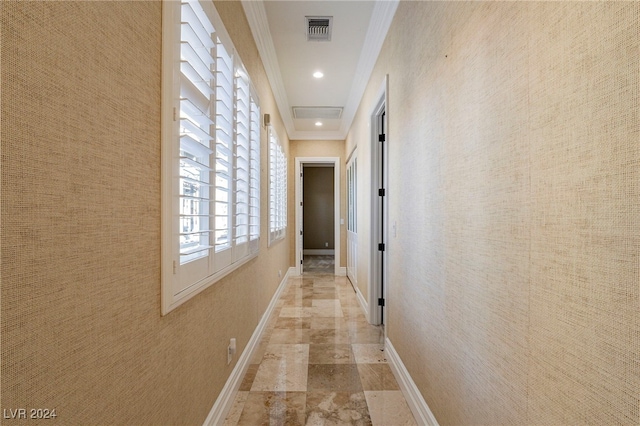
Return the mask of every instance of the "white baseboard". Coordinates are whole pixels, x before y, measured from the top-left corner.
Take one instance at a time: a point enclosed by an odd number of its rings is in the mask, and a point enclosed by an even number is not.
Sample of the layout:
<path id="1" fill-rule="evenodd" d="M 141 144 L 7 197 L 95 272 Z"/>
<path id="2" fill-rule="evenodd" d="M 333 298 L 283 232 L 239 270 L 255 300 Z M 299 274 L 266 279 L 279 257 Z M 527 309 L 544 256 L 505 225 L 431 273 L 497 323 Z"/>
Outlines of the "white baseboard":
<path id="1" fill-rule="evenodd" d="M 292 266 L 287 272 L 279 285 L 259 323 L 253 333 L 253 334 L 239 358 L 237 363 L 230 375 L 221 392 L 204 422 L 204 426 L 214 426 L 223 424 L 233 404 L 235 398 L 244 376 L 249 366 L 252 357 L 259 343 L 269 319 L 275 308 L 277 302 L 285 287 L 291 271 L 296 271 Z"/>
<path id="2" fill-rule="evenodd" d="M 370 318 L 369 311 L 368 303 L 361 293 L 359 288 L 355 285 L 354 285 L 356 292 L 356 296 L 359 303 L 363 311 L 368 322 L 370 322 Z"/>
<path id="3" fill-rule="evenodd" d="M 304 249 L 303 251 L 303 255 L 335 255 L 335 250 L 333 249 Z"/>
<path id="4" fill-rule="evenodd" d="M 335 271 L 336 276 L 346 276 L 346 267 L 337 267 Z"/>
<path id="5" fill-rule="evenodd" d="M 294 267 L 290 267 L 287 273 L 288 276 L 300 276 L 299 268 Z"/>
<path id="6" fill-rule="evenodd" d="M 390 341 L 387 337 L 385 340 L 385 350 L 390 367 L 393 373 L 418 424 L 426 426 L 439 426 L 435 417 L 425 401 L 398 354 Z"/>

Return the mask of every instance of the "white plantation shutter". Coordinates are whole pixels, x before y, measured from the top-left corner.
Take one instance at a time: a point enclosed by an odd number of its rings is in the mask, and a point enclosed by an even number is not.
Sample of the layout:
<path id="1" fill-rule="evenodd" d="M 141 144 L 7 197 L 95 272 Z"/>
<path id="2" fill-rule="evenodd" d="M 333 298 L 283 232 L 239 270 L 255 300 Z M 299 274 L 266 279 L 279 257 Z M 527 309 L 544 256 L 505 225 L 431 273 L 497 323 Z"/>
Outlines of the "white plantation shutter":
<path id="1" fill-rule="evenodd" d="M 278 240 L 284 238 L 287 224 L 287 213 L 286 209 L 287 201 L 287 161 L 284 152 L 274 131 L 270 127 L 269 141 L 270 153 L 270 168 L 269 172 L 270 180 L 270 198 L 269 202 L 270 210 L 270 243 Z"/>
<path id="2" fill-rule="evenodd" d="M 190 283 L 203 279 L 210 273 L 209 256 L 213 246 L 212 237 L 214 223 L 212 217 L 214 212 L 210 197 L 214 189 L 214 176 L 215 124 L 212 118 L 215 113 L 215 99 L 212 87 L 215 82 L 215 77 L 212 71 L 216 67 L 214 58 L 216 47 L 212 37 L 213 29 L 201 9 L 187 3 L 181 5 L 180 46 L 180 100 L 179 105 L 180 169 L 180 267 L 184 267 L 174 291 L 180 291 Z"/>
<path id="3" fill-rule="evenodd" d="M 269 129 L 269 232 L 270 230 L 269 238 L 270 242 L 274 237 L 274 233 L 276 229 L 276 224 L 277 186 L 276 182 L 277 170 L 277 150 L 278 148 L 276 140 L 271 129 Z"/>
<path id="4" fill-rule="evenodd" d="M 259 147 L 260 141 L 259 108 L 251 92 L 251 81 L 234 50 L 211 2 L 196 1 L 183 2 L 165 1 L 163 5 L 163 20 L 165 63 L 163 74 L 163 192 L 163 314 L 167 312 L 240 265 L 257 252 L 259 233 Z"/>
<path id="5" fill-rule="evenodd" d="M 233 59 L 223 44 L 218 40 L 217 46 L 216 89 L 216 157 L 215 216 L 215 247 L 216 255 L 214 261 L 214 270 L 218 271 L 230 265 L 232 261 L 231 251 L 232 235 L 232 205 L 233 199 L 232 195 L 233 149 L 233 123 L 234 119 L 233 96 Z"/>
<path id="6" fill-rule="evenodd" d="M 260 110 L 254 96 L 251 96 L 250 103 L 250 127 L 250 153 L 249 157 L 250 161 L 250 190 L 249 197 L 250 201 L 249 208 L 249 237 L 252 248 L 257 249 L 260 232 L 260 124 Z"/>
<path id="7" fill-rule="evenodd" d="M 277 224 L 277 230 L 281 232 L 281 237 L 284 237 L 284 232 L 287 225 L 287 214 L 286 210 L 287 190 L 287 162 L 282 148 L 278 143 L 277 160 L 278 180 L 277 184 L 278 188 L 278 194 Z"/>
<path id="8" fill-rule="evenodd" d="M 236 169 L 235 184 L 235 192 L 236 198 L 235 207 L 234 234 L 235 250 L 234 257 L 243 256 L 248 249 L 249 233 L 250 175 L 250 147 L 251 141 L 250 136 L 250 93 L 248 77 L 243 69 L 238 68 L 235 74 L 236 125 L 235 162 Z"/>

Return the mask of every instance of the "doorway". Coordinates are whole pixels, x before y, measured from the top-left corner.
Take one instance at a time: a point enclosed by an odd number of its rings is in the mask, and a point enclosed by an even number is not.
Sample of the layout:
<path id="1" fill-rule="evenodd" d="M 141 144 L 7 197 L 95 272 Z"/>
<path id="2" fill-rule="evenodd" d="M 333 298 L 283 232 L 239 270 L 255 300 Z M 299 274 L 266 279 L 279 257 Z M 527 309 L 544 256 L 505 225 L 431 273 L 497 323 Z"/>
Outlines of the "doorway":
<path id="1" fill-rule="evenodd" d="M 303 207 L 302 212 L 303 274 L 312 273 L 325 273 L 333 274 L 335 267 L 334 202 L 334 165 L 329 163 L 302 164 L 302 201 Z"/>
<path id="2" fill-rule="evenodd" d="M 371 261 L 369 295 L 369 314 L 371 323 L 384 325 L 386 318 L 385 314 L 387 302 L 386 298 L 388 282 L 388 253 L 389 249 L 388 234 L 388 153 L 389 147 L 387 123 L 388 85 L 388 75 L 384 81 L 379 93 L 378 101 L 371 115 L 371 185 L 372 196 L 371 211 Z"/>
<path id="3" fill-rule="evenodd" d="M 296 263 L 299 275 L 307 273 L 326 273 L 339 275 L 340 265 L 340 187 L 340 157 L 296 157 L 296 251 Z"/>
<path id="4" fill-rule="evenodd" d="M 347 257 L 346 274 L 355 291 L 357 286 L 358 235 L 357 231 L 358 217 L 357 204 L 358 190 L 357 153 L 355 149 L 347 160 L 347 215 Z"/>

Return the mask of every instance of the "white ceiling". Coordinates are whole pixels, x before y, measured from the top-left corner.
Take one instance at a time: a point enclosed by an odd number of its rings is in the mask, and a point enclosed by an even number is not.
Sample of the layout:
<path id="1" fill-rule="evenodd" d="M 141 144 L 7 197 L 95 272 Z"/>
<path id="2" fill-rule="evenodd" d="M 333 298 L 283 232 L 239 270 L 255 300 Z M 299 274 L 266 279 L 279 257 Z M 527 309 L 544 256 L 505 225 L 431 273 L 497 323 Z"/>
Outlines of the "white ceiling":
<path id="1" fill-rule="evenodd" d="M 381 1 L 369 0 L 348 1 L 344 0 L 242 0 L 243 6 L 275 96 L 278 107 L 290 139 L 304 140 L 327 139 L 345 139 L 396 9 L 398 0 Z M 305 16 L 333 16 L 331 42 L 307 41 Z M 294 119 L 292 107 L 306 107 L 344 107 L 341 119 Z M 318 80 L 311 75 L 316 71 L 324 72 L 324 77 Z M 320 128 L 314 124 L 318 121 L 324 123 Z"/>

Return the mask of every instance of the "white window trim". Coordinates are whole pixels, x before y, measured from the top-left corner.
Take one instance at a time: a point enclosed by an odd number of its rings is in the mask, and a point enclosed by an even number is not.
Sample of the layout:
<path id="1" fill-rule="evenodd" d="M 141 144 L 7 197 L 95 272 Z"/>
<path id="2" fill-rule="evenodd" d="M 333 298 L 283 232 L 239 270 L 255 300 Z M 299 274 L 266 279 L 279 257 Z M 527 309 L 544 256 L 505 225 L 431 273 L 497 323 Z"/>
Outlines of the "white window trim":
<path id="1" fill-rule="evenodd" d="M 161 169 L 162 215 L 161 313 L 165 315 L 211 285 L 257 256 L 259 247 L 260 202 L 259 198 L 260 178 L 259 150 L 261 141 L 259 101 L 249 79 L 251 101 L 258 109 L 256 124 L 252 122 L 254 115 L 250 113 L 249 122 L 258 126 L 257 140 L 258 144 L 257 171 L 258 200 L 257 209 L 252 212 L 258 215 L 258 228 L 252 236 L 249 225 L 248 242 L 239 250 L 234 250 L 236 243 L 235 233 L 236 217 L 235 194 L 231 200 L 231 233 L 229 237 L 231 245 L 231 263 L 186 286 L 180 284 L 179 209 L 179 160 L 180 152 L 179 131 L 175 116 L 180 114 L 179 102 L 180 94 L 180 24 L 181 2 L 167 0 L 163 1 L 162 123 L 162 165 Z M 212 2 L 202 2 L 202 6 L 215 29 L 217 38 L 221 40 L 226 49 L 231 55 L 234 62 L 233 71 L 233 108 L 235 112 L 236 73 L 240 70 L 245 72 L 241 62 Z M 233 136 L 231 184 L 232 192 L 236 190 L 236 138 L 235 131 Z M 215 264 L 215 249 L 211 249 L 208 257 L 211 265 Z M 256 169 L 256 165 L 249 153 L 249 169 Z M 250 146 L 254 141 L 249 130 Z M 251 182 L 248 189 L 251 193 Z"/>

